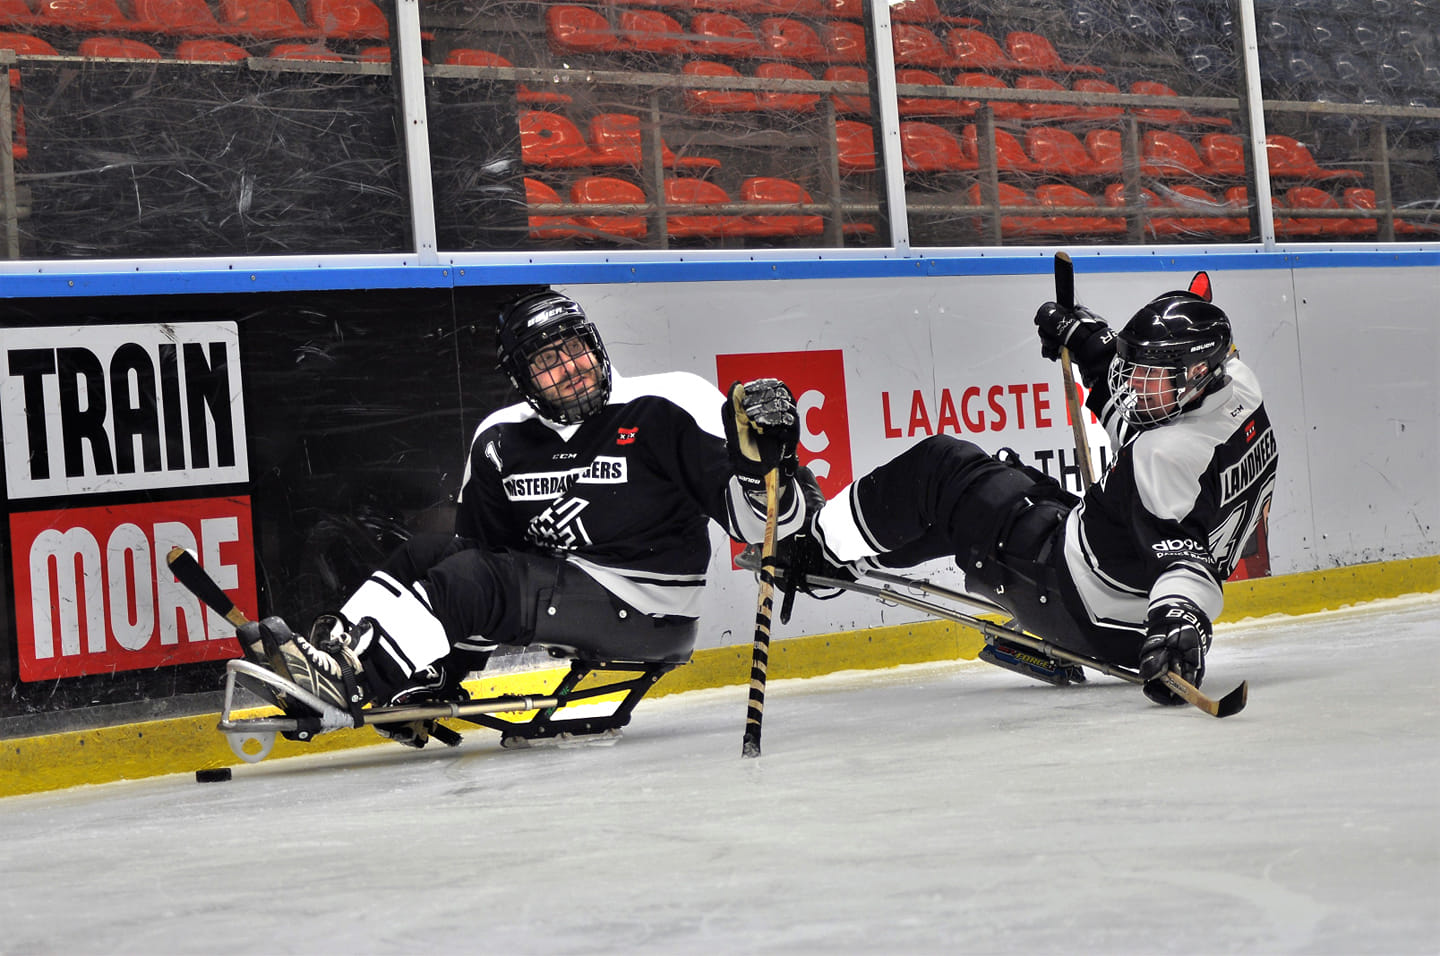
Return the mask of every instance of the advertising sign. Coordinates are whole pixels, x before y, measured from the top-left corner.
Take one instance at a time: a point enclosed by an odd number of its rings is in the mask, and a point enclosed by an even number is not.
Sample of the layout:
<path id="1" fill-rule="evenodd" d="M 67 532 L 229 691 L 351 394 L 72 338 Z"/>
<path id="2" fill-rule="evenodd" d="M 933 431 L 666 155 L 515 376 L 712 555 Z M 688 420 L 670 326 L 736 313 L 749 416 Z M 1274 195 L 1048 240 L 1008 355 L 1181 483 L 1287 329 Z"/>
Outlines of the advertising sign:
<path id="1" fill-rule="evenodd" d="M 21 680 L 34 681 L 237 657 L 232 628 L 176 583 L 164 560 L 170 547 L 186 547 L 240 604 L 255 607 L 255 568 L 249 497 L 179 497 L 178 489 L 239 484 L 249 480 L 237 328 L 234 322 L 14 328 L 1 330 L 0 424 L 3 428 L 18 660 Z"/>

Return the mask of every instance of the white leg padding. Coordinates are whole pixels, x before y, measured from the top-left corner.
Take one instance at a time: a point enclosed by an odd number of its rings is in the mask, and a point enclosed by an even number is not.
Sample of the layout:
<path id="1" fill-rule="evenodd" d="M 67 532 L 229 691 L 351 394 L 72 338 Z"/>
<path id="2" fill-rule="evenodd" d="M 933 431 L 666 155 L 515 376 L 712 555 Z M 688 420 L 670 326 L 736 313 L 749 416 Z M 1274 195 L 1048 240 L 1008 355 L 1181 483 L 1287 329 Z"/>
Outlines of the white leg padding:
<path id="1" fill-rule="evenodd" d="M 451 648 L 442 624 L 434 615 L 424 588 L 418 583 L 407 585 L 382 572 L 375 572 L 344 605 L 341 612 L 348 621 L 356 624 L 366 617 L 373 618 L 386 633 L 379 639 L 380 645 L 396 662 L 413 674 L 447 655 Z"/>
<path id="2" fill-rule="evenodd" d="M 870 542 L 871 538 L 864 530 L 855 511 L 852 491 L 853 485 L 849 485 L 820 511 L 815 522 L 818 539 L 827 552 L 841 563 L 853 562 L 880 553 Z"/>

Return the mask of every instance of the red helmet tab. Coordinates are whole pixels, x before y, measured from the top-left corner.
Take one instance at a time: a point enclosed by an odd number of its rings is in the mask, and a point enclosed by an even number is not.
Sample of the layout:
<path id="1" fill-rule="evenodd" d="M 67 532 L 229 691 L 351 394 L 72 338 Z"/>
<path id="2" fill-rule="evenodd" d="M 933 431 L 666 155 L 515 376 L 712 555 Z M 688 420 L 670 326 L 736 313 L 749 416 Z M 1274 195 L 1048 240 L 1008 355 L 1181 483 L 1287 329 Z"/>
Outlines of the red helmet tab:
<path id="1" fill-rule="evenodd" d="M 1197 296 L 1206 302 L 1212 302 L 1212 291 L 1211 282 L 1207 272 L 1199 270 L 1192 279 L 1188 288 L 1189 293 Z"/>

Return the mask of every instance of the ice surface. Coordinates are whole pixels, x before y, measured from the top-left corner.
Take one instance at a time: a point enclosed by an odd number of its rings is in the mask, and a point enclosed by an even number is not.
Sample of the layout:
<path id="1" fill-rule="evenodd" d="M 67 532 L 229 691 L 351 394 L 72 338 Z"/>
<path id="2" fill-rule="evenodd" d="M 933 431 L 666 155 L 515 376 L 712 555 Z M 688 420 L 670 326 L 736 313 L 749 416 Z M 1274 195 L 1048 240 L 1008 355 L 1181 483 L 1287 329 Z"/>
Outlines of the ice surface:
<path id="1" fill-rule="evenodd" d="M 494 734 L 476 730 L 458 750 L 384 747 L 238 767 L 231 783 L 197 785 L 190 774 L 0 800 L 0 953 L 336 953 L 456 951 L 508 953 L 965 952 L 1434 953 L 1440 936 L 1440 697 L 1435 692 L 1440 596 L 1379 602 L 1362 609 L 1228 626 L 1218 634 L 1205 689 L 1216 695 L 1249 678 L 1250 707 L 1228 720 L 1148 704 L 1134 687 L 1106 678 L 1059 690 L 977 662 L 928 665 L 770 685 L 762 758 L 740 759 L 747 690 L 738 686 L 645 703 L 616 745 L 504 752 Z"/>

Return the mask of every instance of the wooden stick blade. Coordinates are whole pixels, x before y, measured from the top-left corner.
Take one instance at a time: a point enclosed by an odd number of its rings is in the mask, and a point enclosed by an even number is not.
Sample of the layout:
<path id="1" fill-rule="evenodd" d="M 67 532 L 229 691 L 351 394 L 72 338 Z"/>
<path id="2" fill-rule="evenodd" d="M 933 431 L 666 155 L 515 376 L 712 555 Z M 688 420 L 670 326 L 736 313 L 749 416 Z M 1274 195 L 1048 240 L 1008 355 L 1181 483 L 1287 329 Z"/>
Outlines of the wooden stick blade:
<path id="1" fill-rule="evenodd" d="M 1238 687 L 1217 700 L 1209 697 L 1173 672 L 1168 672 L 1160 678 L 1165 686 L 1188 703 L 1209 714 L 1218 718 L 1231 716 L 1243 710 L 1248 700 L 1248 682 L 1242 682 Z"/>

